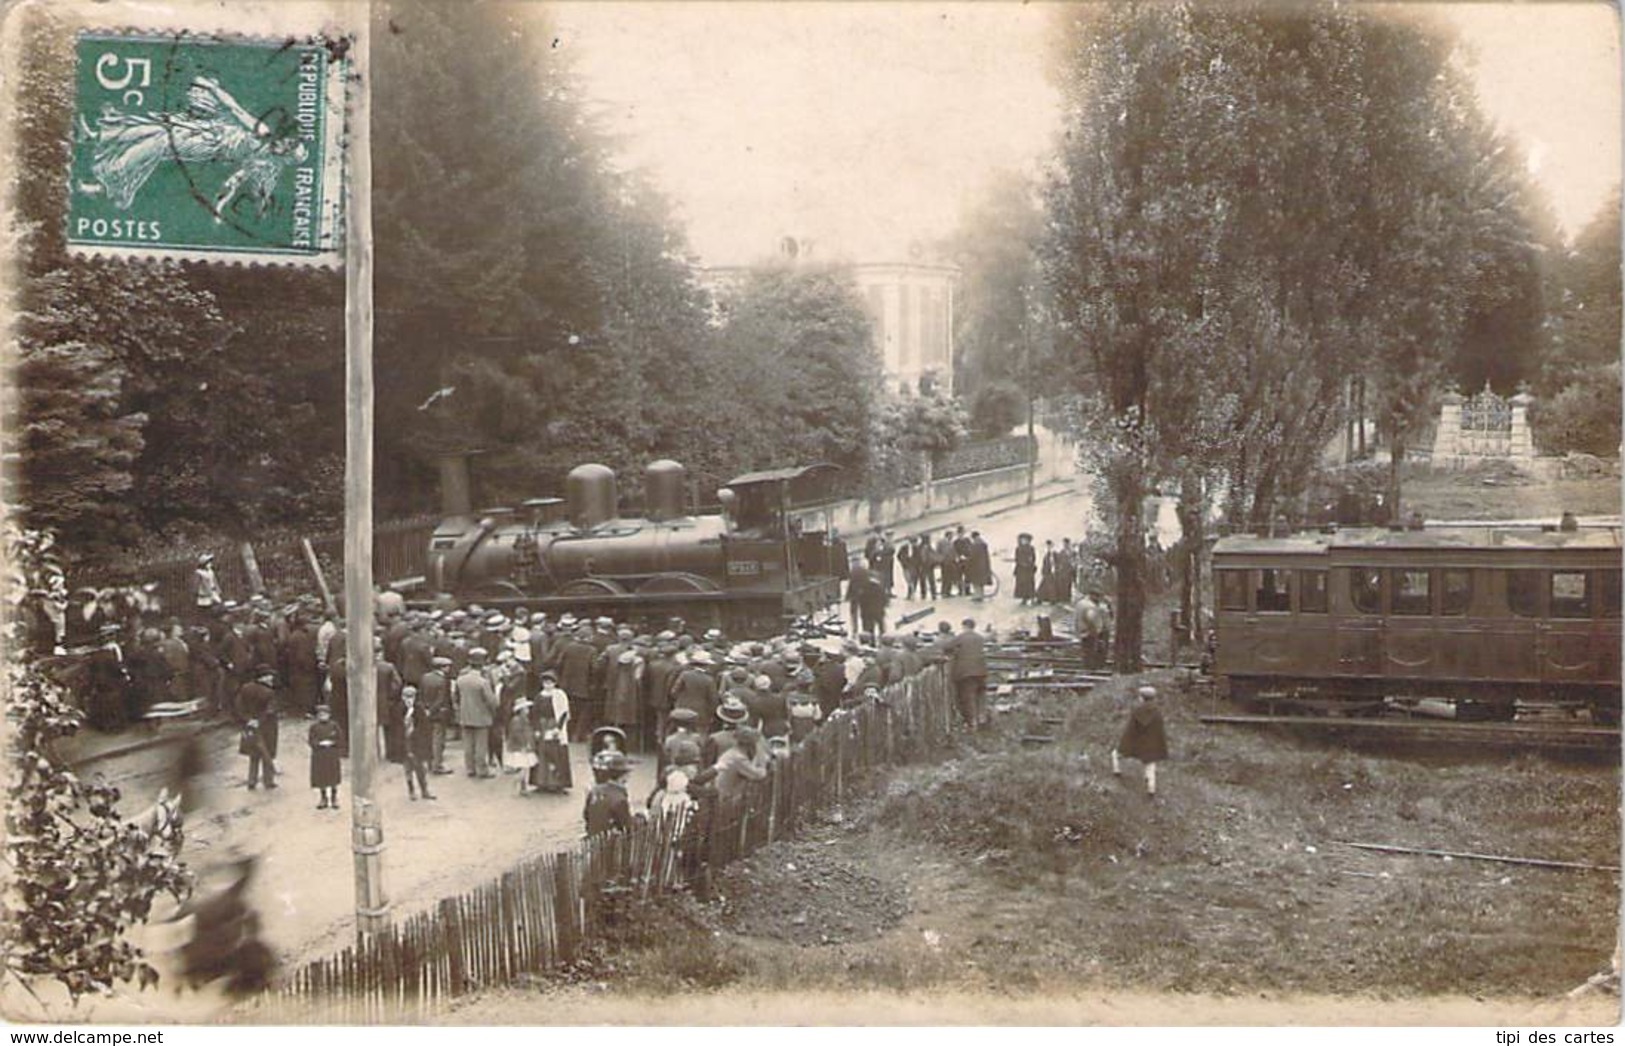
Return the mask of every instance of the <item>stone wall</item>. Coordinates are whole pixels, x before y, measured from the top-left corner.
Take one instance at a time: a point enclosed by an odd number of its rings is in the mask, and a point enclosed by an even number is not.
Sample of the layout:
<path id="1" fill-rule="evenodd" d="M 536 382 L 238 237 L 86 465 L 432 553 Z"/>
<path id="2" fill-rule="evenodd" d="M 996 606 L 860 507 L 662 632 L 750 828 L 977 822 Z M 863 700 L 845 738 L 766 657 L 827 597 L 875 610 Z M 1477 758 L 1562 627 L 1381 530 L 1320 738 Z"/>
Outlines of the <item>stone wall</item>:
<path id="1" fill-rule="evenodd" d="M 1512 460 L 1526 463 L 1536 457 L 1528 420 L 1528 409 L 1534 398 L 1526 393 L 1520 393 L 1505 401 L 1486 388 L 1481 394 L 1468 398 L 1451 391 L 1443 397 L 1431 456 L 1435 465 L 1458 467 L 1487 460 Z"/>
<path id="2" fill-rule="evenodd" d="M 1023 464 L 958 476 L 910 487 L 879 498 L 854 498 L 805 509 L 793 513 L 809 530 L 830 527 L 849 540 L 877 526 L 895 526 L 928 516 L 1023 493 L 1027 490 L 1029 469 Z M 1076 474 L 1076 452 L 1074 443 L 1042 428 L 1037 429 L 1036 471 L 1032 478 L 1035 488 L 1073 479 Z"/>

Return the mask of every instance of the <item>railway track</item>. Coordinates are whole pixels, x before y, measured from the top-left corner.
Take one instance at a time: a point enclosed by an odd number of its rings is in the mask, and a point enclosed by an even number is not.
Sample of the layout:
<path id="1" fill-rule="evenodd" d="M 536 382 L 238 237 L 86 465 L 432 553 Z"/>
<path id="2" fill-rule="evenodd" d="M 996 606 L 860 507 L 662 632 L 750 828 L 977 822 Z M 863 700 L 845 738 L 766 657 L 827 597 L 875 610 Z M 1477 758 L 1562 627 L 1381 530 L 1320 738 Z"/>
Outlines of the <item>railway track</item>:
<path id="1" fill-rule="evenodd" d="M 1305 735 L 1317 735 L 1381 743 L 1439 743 L 1526 750 L 1573 751 L 1618 751 L 1622 734 L 1618 728 L 1576 723 L 1524 722 L 1466 722 L 1421 718 L 1352 718 L 1323 716 L 1240 714 L 1209 714 L 1198 717 L 1204 724 L 1228 725 L 1280 730 Z"/>

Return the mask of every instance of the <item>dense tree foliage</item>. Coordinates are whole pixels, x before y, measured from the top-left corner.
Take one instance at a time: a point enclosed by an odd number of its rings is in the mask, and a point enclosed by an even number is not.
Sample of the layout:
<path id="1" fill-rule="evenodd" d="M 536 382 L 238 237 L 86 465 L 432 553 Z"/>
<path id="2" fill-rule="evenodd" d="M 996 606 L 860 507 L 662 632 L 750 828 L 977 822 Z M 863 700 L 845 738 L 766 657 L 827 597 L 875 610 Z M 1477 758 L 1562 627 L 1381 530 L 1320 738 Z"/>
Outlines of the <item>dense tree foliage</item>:
<path id="1" fill-rule="evenodd" d="M 19 85 L 18 158 L 13 168 L 21 281 L 15 298 L 19 313 L 17 498 L 28 524 L 55 529 L 72 561 L 107 559 L 134 544 L 177 540 L 198 529 L 241 535 L 266 524 L 334 513 L 338 491 L 314 482 L 341 451 L 342 409 L 336 397 L 343 372 L 339 280 L 331 273 L 288 272 L 69 258 L 63 236 L 72 82 L 73 19 L 36 8 L 26 11 Z"/>
<path id="2" fill-rule="evenodd" d="M 1572 249 L 1558 255 L 1548 282 L 1553 300 L 1548 351 L 1534 388 L 1538 398 L 1530 417 L 1539 449 L 1552 454 L 1575 451 L 1610 457 L 1618 454 L 1621 440 L 1620 362 L 1621 324 L 1621 283 L 1620 198 L 1617 190 L 1576 238 Z"/>
<path id="3" fill-rule="evenodd" d="M 968 414 L 962 402 L 938 389 L 928 388 L 916 393 L 905 390 L 896 395 L 880 395 L 873 406 L 869 439 L 868 489 L 872 496 L 932 480 L 935 459 L 957 447 L 969 434 Z"/>
<path id="4" fill-rule="evenodd" d="M 828 462 L 846 469 L 849 484 L 861 484 L 868 464 L 872 415 L 877 411 L 882 390 L 881 365 L 870 322 L 852 281 L 838 270 L 825 267 L 772 265 L 752 270 L 737 287 L 721 294 L 718 369 L 724 389 L 715 415 L 741 466 L 759 467 L 790 462 Z"/>
<path id="5" fill-rule="evenodd" d="M 955 391 L 969 402 L 977 403 L 983 390 L 1002 383 L 1042 395 L 1049 386 L 1049 341 L 1041 323 L 1045 301 L 1036 252 L 1044 231 L 1044 214 L 1036 187 L 1027 179 L 1006 171 L 995 178 L 978 206 L 969 212 L 945 247 L 962 272 L 955 298 Z"/>
<path id="6" fill-rule="evenodd" d="M 1356 9 L 1127 4 L 1062 11 L 1056 69 L 1067 100 L 1067 134 L 1059 171 L 1047 190 L 1048 230 L 1043 249 L 1059 341 L 1077 388 L 1095 404 L 1082 415 L 1116 527 L 1120 664 L 1137 664 L 1144 550 L 1141 505 L 1152 485 L 1168 479 L 1203 490 L 1215 476 L 1228 487 L 1232 519 L 1263 521 L 1299 492 L 1337 424 L 1348 378 L 1367 374 L 1380 423 L 1398 459 L 1431 410 L 1433 394 L 1460 353 L 1470 318 L 1505 299 L 1507 258 L 1526 263 L 1534 248 L 1526 229 L 1519 168 L 1477 111 L 1471 90 L 1451 60 L 1449 37 L 1399 14 L 1375 16 Z"/>
<path id="7" fill-rule="evenodd" d="M 7 704 L 9 773 L 6 804 L 6 931 L 0 943 L 5 973 L 27 985 L 36 977 L 59 981 L 74 999 L 89 993 L 108 993 L 118 981 L 154 985 L 159 977 L 140 949 L 124 937 L 128 928 L 149 918 L 154 900 L 166 893 L 180 901 L 191 890 L 191 875 L 179 857 L 183 839 L 178 797 L 163 793 L 150 816 L 136 822 L 125 820 L 118 811 L 119 789 L 72 773 L 55 746 L 78 730 L 83 718 L 58 685 L 24 652 L 32 645 L 26 632 L 39 602 L 66 602 L 66 589 L 54 539 L 46 532 L 22 531 L 7 524 L 6 557 L 11 567 Z"/>

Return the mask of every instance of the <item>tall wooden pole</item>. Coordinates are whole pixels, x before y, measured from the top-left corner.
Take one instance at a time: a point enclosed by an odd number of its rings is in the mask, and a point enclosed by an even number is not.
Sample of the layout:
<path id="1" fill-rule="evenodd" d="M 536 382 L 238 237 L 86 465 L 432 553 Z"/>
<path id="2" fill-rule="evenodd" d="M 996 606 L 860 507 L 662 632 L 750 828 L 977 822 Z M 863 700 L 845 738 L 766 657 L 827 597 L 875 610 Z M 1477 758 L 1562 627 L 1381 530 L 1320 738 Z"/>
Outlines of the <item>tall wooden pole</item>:
<path id="1" fill-rule="evenodd" d="M 377 754 L 377 723 L 372 560 L 373 395 L 373 315 L 370 124 L 370 0 L 349 4 L 354 35 L 350 58 L 351 84 L 346 215 L 346 442 L 344 603 L 347 628 L 347 677 L 350 705 L 349 727 L 352 829 L 358 936 L 372 935 L 387 923 L 389 904 L 382 877 L 383 830 L 381 812 L 373 797 Z"/>
<path id="2" fill-rule="evenodd" d="M 1024 349 L 1024 383 L 1026 387 L 1026 428 L 1029 458 L 1025 504 L 1033 504 L 1035 497 L 1035 483 L 1037 464 L 1037 449 L 1034 420 L 1034 406 L 1035 394 L 1033 382 L 1032 306 L 1029 296 L 1029 286 L 1024 284 L 1022 290 L 1022 333 Z"/>

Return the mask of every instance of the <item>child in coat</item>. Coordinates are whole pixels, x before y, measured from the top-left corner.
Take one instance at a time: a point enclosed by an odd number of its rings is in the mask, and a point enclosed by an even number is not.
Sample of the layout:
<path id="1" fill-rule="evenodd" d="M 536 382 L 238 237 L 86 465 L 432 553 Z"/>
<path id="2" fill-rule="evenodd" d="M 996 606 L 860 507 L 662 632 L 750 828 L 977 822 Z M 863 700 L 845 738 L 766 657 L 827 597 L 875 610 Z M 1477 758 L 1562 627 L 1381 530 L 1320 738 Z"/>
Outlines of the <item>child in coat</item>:
<path id="1" fill-rule="evenodd" d="M 318 809 L 339 809 L 337 794 L 341 778 L 340 749 L 342 738 L 338 724 L 333 721 L 330 707 L 324 704 L 316 708 L 316 720 L 308 730 L 307 740 L 311 749 L 310 768 L 310 786 L 319 792 Z"/>
<path id="2" fill-rule="evenodd" d="M 1112 773 L 1117 777 L 1121 775 L 1120 756 L 1139 760 L 1143 766 L 1147 795 L 1154 798 L 1156 793 L 1157 764 L 1168 757 L 1167 738 L 1162 714 L 1155 704 L 1156 690 L 1150 686 L 1141 686 L 1138 691 L 1139 701 L 1132 710 L 1119 741 L 1111 754 Z"/>

